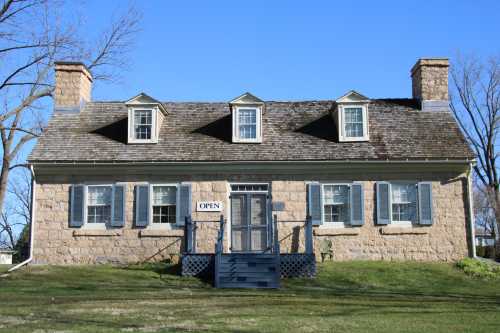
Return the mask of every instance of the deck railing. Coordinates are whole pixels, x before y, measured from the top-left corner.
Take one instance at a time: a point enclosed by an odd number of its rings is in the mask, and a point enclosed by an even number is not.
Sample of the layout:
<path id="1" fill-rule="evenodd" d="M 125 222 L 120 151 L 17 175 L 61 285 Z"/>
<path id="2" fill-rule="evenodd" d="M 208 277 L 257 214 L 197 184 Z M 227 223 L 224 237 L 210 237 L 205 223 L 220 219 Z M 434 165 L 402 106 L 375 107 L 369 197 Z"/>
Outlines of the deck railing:
<path id="1" fill-rule="evenodd" d="M 223 246 L 222 242 L 224 235 L 224 218 L 221 214 L 219 221 L 193 221 L 191 216 L 185 216 L 185 245 L 184 252 L 187 254 L 197 254 L 196 243 L 196 235 L 199 223 L 207 222 L 208 223 L 219 223 L 219 225 L 215 247 L 215 254 L 220 246 L 220 252 L 223 253 Z M 274 214 L 271 222 L 269 225 L 269 235 L 270 243 L 267 251 L 278 254 L 280 253 L 280 243 L 278 235 L 279 234 L 277 214 Z M 310 254 L 314 253 L 313 244 L 313 229 L 311 216 L 307 216 L 304 227 L 305 245 L 305 253 Z"/>
<path id="2" fill-rule="evenodd" d="M 312 222 L 312 218 L 309 214 L 306 219 L 305 232 L 305 251 L 308 255 L 313 253 L 313 233 Z"/>
<path id="3" fill-rule="evenodd" d="M 215 247 L 215 256 L 214 261 L 215 259 L 214 265 L 215 271 L 214 280 L 214 284 L 216 288 L 218 288 L 220 283 L 219 278 L 219 269 L 220 267 L 223 250 L 224 228 L 224 217 L 225 216 L 221 215 L 219 225 L 220 223 L 217 240 Z"/>

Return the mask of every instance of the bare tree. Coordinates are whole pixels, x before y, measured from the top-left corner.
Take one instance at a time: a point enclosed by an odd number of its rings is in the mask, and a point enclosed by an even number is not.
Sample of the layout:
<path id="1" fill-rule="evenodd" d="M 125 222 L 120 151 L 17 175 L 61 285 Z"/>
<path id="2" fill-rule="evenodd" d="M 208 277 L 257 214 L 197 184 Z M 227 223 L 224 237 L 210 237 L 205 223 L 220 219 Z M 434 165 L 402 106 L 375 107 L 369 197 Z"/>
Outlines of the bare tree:
<path id="1" fill-rule="evenodd" d="M 496 220 L 495 215 L 495 211 L 492 206 L 490 200 L 488 190 L 482 184 L 474 187 L 474 213 L 476 226 L 476 230 L 481 229 L 486 234 L 496 235 L 495 230 L 496 230 L 495 225 Z"/>
<path id="2" fill-rule="evenodd" d="M 0 172 L 0 213 L 6 218 L 3 214 L 9 176 L 14 169 L 27 166 L 20 154 L 27 143 L 38 137 L 42 133 L 47 117 L 48 104 L 54 89 L 54 62 L 60 60 L 73 60 L 84 61 L 96 80 L 113 80 L 117 78 L 118 69 L 122 69 L 127 63 L 126 54 L 130 49 L 138 28 L 141 14 L 132 6 L 120 17 L 111 21 L 110 26 L 94 41 L 88 39 L 80 30 L 83 20 L 76 11 L 69 13 L 74 3 L 61 0 L 0 0 L 0 76 L 0 133 L 2 161 Z"/>
<path id="3" fill-rule="evenodd" d="M 29 224 L 31 220 L 31 177 L 29 172 L 27 169 L 23 169 L 17 176 L 17 177 L 9 182 L 8 193 L 13 199 L 5 206 L 0 216 L 0 247 L 8 248 L 13 250 L 17 247 L 19 239 L 19 232 L 25 229 Z"/>
<path id="4" fill-rule="evenodd" d="M 500 127 L 500 57 L 493 57 L 484 62 L 472 57 L 460 57 L 452 67 L 451 75 L 455 92 L 452 96 L 450 105 L 458 122 L 470 145 L 475 152 L 478 164 L 474 167 L 476 183 L 483 189 L 490 206 L 494 210 L 497 227 L 500 223 L 500 184 L 497 160 L 498 155 L 497 146 L 497 140 Z"/>

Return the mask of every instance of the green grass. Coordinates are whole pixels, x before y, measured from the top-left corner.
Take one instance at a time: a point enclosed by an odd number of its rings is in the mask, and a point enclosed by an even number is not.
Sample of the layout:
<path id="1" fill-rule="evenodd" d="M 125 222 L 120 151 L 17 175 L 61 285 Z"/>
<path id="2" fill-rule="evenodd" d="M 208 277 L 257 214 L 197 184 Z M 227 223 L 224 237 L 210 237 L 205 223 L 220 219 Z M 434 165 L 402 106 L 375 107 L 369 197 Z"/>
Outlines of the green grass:
<path id="1" fill-rule="evenodd" d="M 313 280 L 296 279 L 284 280 L 281 290 L 216 290 L 208 284 L 193 278 L 183 278 L 176 275 L 175 267 L 163 265 L 136 266 L 125 268 L 114 268 L 109 266 L 55 267 L 32 267 L 15 273 L 6 278 L 0 278 L 0 332 L 200 332 L 437 332 L 500 332 L 500 282 L 472 277 L 450 264 L 403 262 L 345 262 L 320 265 L 318 277 Z"/>
<path id="2" fill-rule="evenodd" d="M 4 264 L 0 265 L 0 274 L 6 273 L 11 266 L 12 268 L 12 265 L 2 265 Z"/>

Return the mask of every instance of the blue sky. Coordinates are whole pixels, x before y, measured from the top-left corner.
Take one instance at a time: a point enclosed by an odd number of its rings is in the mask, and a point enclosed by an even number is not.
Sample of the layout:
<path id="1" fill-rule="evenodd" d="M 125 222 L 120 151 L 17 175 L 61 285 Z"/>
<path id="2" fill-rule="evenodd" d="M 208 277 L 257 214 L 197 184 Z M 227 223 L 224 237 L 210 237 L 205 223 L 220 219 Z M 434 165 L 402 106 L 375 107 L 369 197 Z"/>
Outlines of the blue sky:
<path id="1" fill-rule="evenodd" d="M 417 58 L 435 56 L 452 58 L 459 52 L 486 56 L 500 53 L 500 21 L 498 17 L 500 1 L 456 1 L 219 1 L 139 1 L 136 6 L 143 12 L 143 21 L 136 47 L 131 55 L 133 65 L 120 85 L 97 85 L 93 96 L 98 100 L 126 100 L 142 90 L 160 100 L 189 101 L 227 101 L 245 91 L 249 91 L 266 100 L 334 99 L 353 88 L 370 97 L 410 97 L 411 87 L 409 71 Z M 89 0 L 84 8 L 95 15 L 89 18 L 89 34 L 97 33 L 109 20 L 110 15 L 126 2 Z"/>

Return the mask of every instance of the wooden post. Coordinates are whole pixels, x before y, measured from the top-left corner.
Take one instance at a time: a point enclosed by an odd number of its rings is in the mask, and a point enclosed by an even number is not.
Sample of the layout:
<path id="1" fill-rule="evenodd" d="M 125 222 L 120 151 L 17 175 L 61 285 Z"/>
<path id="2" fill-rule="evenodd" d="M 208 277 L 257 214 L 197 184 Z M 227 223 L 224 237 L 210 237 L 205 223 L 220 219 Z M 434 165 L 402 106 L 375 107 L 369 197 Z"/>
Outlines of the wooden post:
<path id="1" fill-rule="evenodd" d="M 277 256 L 281 255 L 280 254 L 280 247 L 278 233 L 278 225 L 277 216 L 278 215 L 274 214 L 273 219 L 273 232 L 274 240 L 273 238 L 274 244 L 274 251 Z"/>
<path id="2" fill-rule="evenodd" d="M 214 284 L 215 288 L 219 288 L 219 271 L 220 265 L 223 249 L 224 227 L 224 216 L 220 214 L 220 225 L 218 233 L 217 241 L 215 249 L 214 268 Z"/>
<path id="3" fill-rule="evenodd" d="M 185 216 L 185 252 L 188 254 L 192 253 L 193 249 L 192 245 L 193 243 L 193 227 L 192 223 L 191 218 L 190 216 Z"/>
<path id="4" fill-rule="evenodd" d="M 197 223 L 196 221 L 191 221 L 193 230 L 192 233 L 192 238 L 191 243 L 192 241 L 191 250 L 194 255 L 196 252 L 196 247 Z"/>
<path id="5" fill-rule="evenodd" d="M 309 214 L 306 219 L 305 237 L 306 253 L 308 254 L 312 254 L 313 252 L 313 239 L 312 222 L 312 218 Z"/>

